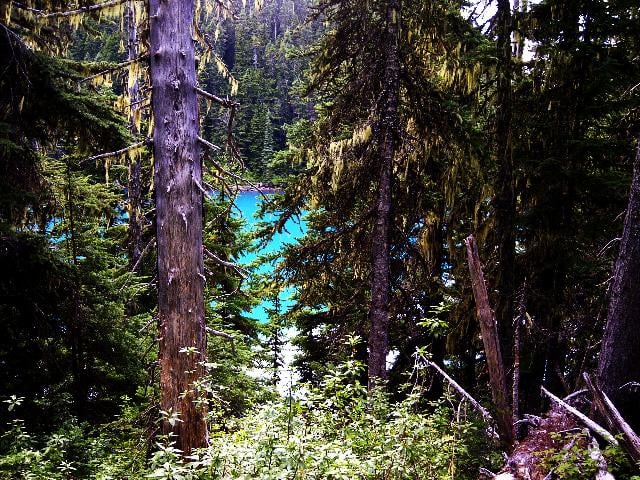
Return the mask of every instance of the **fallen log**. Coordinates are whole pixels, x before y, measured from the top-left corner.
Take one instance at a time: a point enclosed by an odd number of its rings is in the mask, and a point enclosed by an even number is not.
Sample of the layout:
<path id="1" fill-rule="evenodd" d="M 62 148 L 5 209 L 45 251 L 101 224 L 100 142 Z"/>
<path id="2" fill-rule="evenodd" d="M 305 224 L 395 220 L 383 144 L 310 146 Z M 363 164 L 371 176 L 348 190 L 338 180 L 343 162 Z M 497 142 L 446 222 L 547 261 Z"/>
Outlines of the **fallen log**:
<path id="1" fill-rule="evenodd" d="M 591 378 L 586 372 L 583 376 L 589 391 L 593 397 L 594 404 L 597 410 L 607 423 L 608 427 L 616 434 L 621 435 L 621 441 L 622 447 L 633 459 L 636 462 L 640 461 L 640 439 L 630 426 L 625 420 L 612 402 L 604 392 Z"/>
<path id="2" fill-rule="evenodd" d="M 610 432 L 573 407 L 569 405 L 556 396 L 551 393 L 545 388 L 541 387 L 541 392 L 548 397 L 558 406 L 565 410 L 595 433 L 596 433 L 609 443 L 615 446 L 620 444 Z"/>

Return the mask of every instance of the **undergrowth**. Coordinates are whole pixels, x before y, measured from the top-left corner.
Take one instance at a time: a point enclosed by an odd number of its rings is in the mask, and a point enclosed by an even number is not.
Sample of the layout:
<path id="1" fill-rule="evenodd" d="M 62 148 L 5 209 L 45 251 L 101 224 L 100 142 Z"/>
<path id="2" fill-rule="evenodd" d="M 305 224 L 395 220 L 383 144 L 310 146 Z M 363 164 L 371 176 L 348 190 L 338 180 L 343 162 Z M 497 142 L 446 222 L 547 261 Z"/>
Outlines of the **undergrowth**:
<path id="1" fill-rule="evenodd" d="M 139 479 L 150 478 L 172 480 L 209 479 L 312 480 L 316 479 L 339 480 L 355 479 L 398 480 L 410 479 L 457 480 L 476 479 L 479 466 L 496 468 L 501 462 L 485 432 L 485 427 L 468 414 L 466 408 L 447 396 L 435 402 L 426 401 L 420 384 L 410 385 L 410 392 L 404 400 L 393 403 L 381 389 L 370 392 L 357 380 L 362 377 L 364 364 L 352 359 L 332 369 L 319 388 L 301 384 L 286 398 L 258 406 L 247 415 L 226 424 L 225 431 L 213 430 L 210 435 L 210 446 L 185 460 L 170 437 L 161 437 L 145 461 L 145 447 L 141 444 L 142 430 L 131 426 L 136 424 L 135 414 L 130 408 L 115 422 L 95 432 L 70 420 L 59 432 L 40 440 L 32 438 L 17 419 L 3 437 L 0 477 L 24 479 Z"/>

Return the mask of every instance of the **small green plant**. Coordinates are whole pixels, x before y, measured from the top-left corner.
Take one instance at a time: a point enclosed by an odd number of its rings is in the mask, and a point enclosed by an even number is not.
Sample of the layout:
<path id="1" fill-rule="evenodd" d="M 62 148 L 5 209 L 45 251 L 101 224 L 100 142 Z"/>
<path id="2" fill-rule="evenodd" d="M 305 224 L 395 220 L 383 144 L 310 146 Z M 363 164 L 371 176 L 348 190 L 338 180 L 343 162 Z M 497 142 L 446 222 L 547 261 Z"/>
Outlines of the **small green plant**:
<path id="1" fill-rule="evenodd" d="M 542 469 L 553 473 L 558 480 L 581 480 L 587 478 L 594 478 L 598 468 L 598 462 L 590 456 L 588 447 L 590 439 L 589 432 L 583 432 L 567 434 L 557 433 L 552 433 L 551 437 L 554 443 L 553 447 L 542 451 L 538 454 L 541 460 Z"/>
<path id="2" fill-rule="evenodd" d="M 449 329 L 448 318 L 448 313 L 452 310 L 455 305 L 454 301 L 451 299 L 441 302 L 437 305 L 432 306 L 428 313 L 429 315 L 421 320 L 418 325 L 427 329 L 431 337 L 438 338 L 445 336 Z"/>

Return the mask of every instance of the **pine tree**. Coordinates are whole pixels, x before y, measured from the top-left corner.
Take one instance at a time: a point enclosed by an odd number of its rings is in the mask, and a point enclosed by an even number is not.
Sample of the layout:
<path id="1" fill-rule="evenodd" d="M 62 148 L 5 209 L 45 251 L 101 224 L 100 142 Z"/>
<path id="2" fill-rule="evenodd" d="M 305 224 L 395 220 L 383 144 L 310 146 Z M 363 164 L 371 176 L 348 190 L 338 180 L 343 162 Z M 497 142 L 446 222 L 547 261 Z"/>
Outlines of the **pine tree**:
<path id="1" fill-rule="evenodd" d="M 379 2 L 361 3 L 335 0 L 320 3 L 319 12 L 331 27 L 322 42 L 308 82 L 317 102 L 318 119 L 309 136 L 294 150 L 296 161 L 308 167 L 297 183 L 289 188 L 282 202 L 294 207 L 287 212 L 294 214 L 305 202 L 320 209 L 308 218 L 310 233 L 298 247 L 290 247 L 284 269 L 300 290 L 300 303 L 308 309 L 297 317 L 306 342 L 339 355 L 337 338 L 353 332 L 369 338 L 370 379 L 386 376 L 386 357 L 389 346 L 419 343 L 421 313 L 441 301 L 442 279 L 433 274 L 441 269 L 443 243 L 430 244 L 429 238 L 439 238 L 444 224 L 427 220 L 435 215 L 440 220 L 445 210 L 433 183 L 439 187 L 445 164 L 459 153 L 474 127 L 464 122 L 465 102 L 474 85 L 473 50 L 482 41 L 456 11 L 433 3 L 402 2 L 402 16 L 398 5 Z M 323 335 L 313 334 L 314 326 L 322 326 Z M 275 228 L 283 225 L 286 213 Z M 429 259 L 433 251 L 440 253 Z"/>

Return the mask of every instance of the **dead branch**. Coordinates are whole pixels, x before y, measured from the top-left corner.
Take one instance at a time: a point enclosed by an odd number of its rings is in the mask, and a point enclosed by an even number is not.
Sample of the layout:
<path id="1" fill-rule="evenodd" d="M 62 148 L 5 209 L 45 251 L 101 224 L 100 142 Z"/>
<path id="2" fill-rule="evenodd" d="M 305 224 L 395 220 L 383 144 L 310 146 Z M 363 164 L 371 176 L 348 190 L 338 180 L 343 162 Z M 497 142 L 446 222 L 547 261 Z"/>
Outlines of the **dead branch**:
<path id="1" fill-rule="evenodd" d="M 202 248 L 206 256 L 211 259 L 218 264 L 225 267 L 230 268 L 240 275 L 243 279 L 247 277 L 246 270 L 240 266 L 232 262 L 226 261 L 220 258 L 210 251 L 205 247 Z"/>
<path id="2" fill-rule="evenodd" d="M 138 268 L 142 260 L 145 256 L 150 248 L 154 245 L 156 240 L 154 236 L 147 244 L 143 249 L 138 259 L 134 265 L 131 270 L 133 272 L 137 271 Z"/>
<path id="3" fill-rule="evenodd" d="M 209 327 L 205 327 L 206 332 L 214 336 L 216 336 L 225 339 L 229 341 L 231 345 L 232 352 L 235 356 L 236 352 L 235 337 L 232 335 L 225 332 L 213 329 Z"/>
<path id="4" fill-rule="evenodd" d="M 597 442 L 595 438 L 593 438 L 588 447 L 590 458 L 594 460 L 598 467 L 596 474 L 595 480 L 615 480 L 615 478 L 608 470 L 608 465 L 606 460 L 601 451 Z"/>
<path id="5" fill-rule="evenodd" d="M 619 387 L 619 390 L 624 390 L 628 389 L 634 391 L 640 388 L 640 384 L 639 382 L 635 382 L 631 381 L 633 382 L 628 382 L 623 385 Z"/>
<path id="6" fill-rule="evenodd" d="M 215 168 L 224 174 L 235 179 L 239 182 L 248 184 L 256 191 L 260 194 L 267 203 L 271 203 L 271 201 L 257 185 L 239 175 L 234 173 L 227 170 L 218 162 L 214 158 L 208 157 Z M 203 145 L 212 150 L 217 152 L 222 150 L 219 146 L 215 145 L 201 137 L 198 137 L 198 141 L 200 141 Z"/>
<path id="7" fill-rule="evenodd" d="M 145 331 L 151 324 L 153 322 L 158 320 L 158 316 L 154 316 L 149 319 L 149 320 L 143 327 L 139 329 L 138 333 L 141 333 Z M 144 355 L 143 356 L 144 358 Z"/>
<path id="8" fill-rule="evenodd" d="M 480 476 L 488 479 L 494 479 L 496 476 L 496 474 L 485 468 L 481 467 L 480 466 L 479 471 Z"/>
<path id="9" fill-rule="evenodd" d="M 141 141 L 128 146 L 122 149 L 116 151 L 104 153 L 83 159 L 79 162 L 81 163 L 100 160 L 100 159 L 119 156 L 131 150 L 139 147 L 144 145 L 148 143 L 147 139 Z"/>
<path id="10" fill-rule="evenodd" d="M 598 411 L 606 421 L 608 426 L 617 434 L 622 435 L 622 446 L 636 462 L 640 461 L 640 439 L 630 426 L 624 419 L 613 403 L 597 384 L 591 378 L 586 372 L 583 376 L 587 386 L 593 397 L 594 403 Z"/>
<path id="11" fill-rule="evenodd" d="M 452 387 L 465 399 L 469 402 L 472 406 L 483 418 L 489 425 L 494 425 L 495 421 L 487 409 L 486 409 L 466 391 L 452 378 L 434 362 L 427 360 L 427 364 L 441 375 L 449 384 Z"/>
<path id="12" fill-rule="evenodd" d="M 28 11 L 33 14 L 42 19 L 56 18 L 73 16 L 91 12 L 101 10 L 101 9 L 117 5 L 125 2 L 127 0 L 110 0 L 105 2 L 84 7 L 72 10 L 57 12 L 48 12 L 30 7 L 14 1 L 13 5 L 22 10 Z"/>
<path id="13" fill-rule="evenodd" d="M 588 391 L 587 389 L 582 389 L 572 393 L 565 397 L 563 399 L 564 402 L 568 403 L 572 400 L 589 392 Z"/>
<path id="14" fill-rule="evenodd" d="M 134 63 L 137 63 L 147 58 L 149 54 L 142 54 L 136 58 L 119 63 L 107 69 L 101 71 L 97 73 L 84 78 L 78 81 L 78 85 L 85 83 L 99 77 L 109 74 L 113 72 L 124 68 Z"/>
<path id="15" fill-rule="evenodd" d="M 209 149 L 218 152 L 222 151 L 222 148 L 208 141 L 201 137 L 198 137 L 198 141 L 200 142 Z M 217 162 L 213 161 L 217 168 L 219 168 L 220 170 L 224 170 L 222 168 Z"/>
<path id="16" fill-rule="evenodd" d="M 618 447 L 618 442 L 612 434 L 601 426 L 579 411 L 548 391 L 545 387 L 541 387 L 542 393 L 548 397 L 559 406 L 571 414 L 591 430 L 599 435 L 609 443 Z"/>
<path id="17" fill-rule="evenodd" d="M 520 381 L 520 358 L 521 336 L 522 323 L 526 322 L 526 300 L 527 284 L 525 279 L 518 295 L 518 312 L 515 319 L 513 355 L 514 359 L 513 364 L 512 389 L 512 411 L 513 433 L 515 439 L 518 439 L 520 435 L 520 425 L 519 427 L 520 413 L 519 407 L 520 401 L 519 395 Z"/>
<path id="18" fill-rule="evenodd" d="M 228 98 L 219 97 L 204 90 L 198 87 L 194 87 L 197 93 L 205 98 L 210 100 L 219 105 L 223 106 L 227 108 L 232 108 L 240 105 L 239 103 L 232 100 Z"/>
<path id="19" fill-rule="evenodd" d="M 234 342 L 235 338 L 233 335 L 229 334 L 228 333 L 213 329 L 209 327 L 206 327 L 206 331 L 212 335 L 227 339 L 228 340 L 232 342 Z"/>

